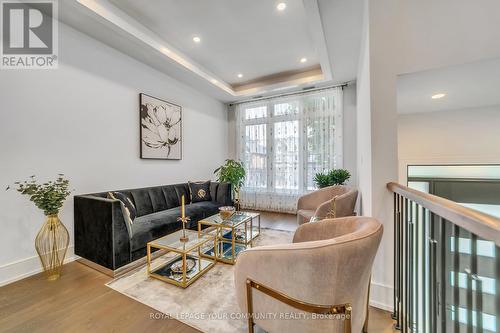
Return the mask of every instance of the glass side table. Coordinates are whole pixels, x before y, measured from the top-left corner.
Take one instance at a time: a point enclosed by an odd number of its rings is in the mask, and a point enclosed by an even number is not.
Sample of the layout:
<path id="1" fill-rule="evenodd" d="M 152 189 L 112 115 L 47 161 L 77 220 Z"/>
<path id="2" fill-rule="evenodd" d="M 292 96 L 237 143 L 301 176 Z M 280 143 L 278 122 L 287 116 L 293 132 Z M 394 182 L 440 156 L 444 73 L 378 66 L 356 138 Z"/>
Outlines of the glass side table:
<path id="1" fill-rule="evenodd" d="M 261 231 L 260 214 L 251 212 L 236 212 L 227 219 L 222 219 L 219 213 L 198 221 L 198 235 L 210 235 L 216 238 L 216 246 L 209 250 L 201 253 L 202 257 L 212 258 L 218 261 L 230 264 L 234 264 L 239 253 L 247 248 L 253 246 L 253 241 L 259 236 Z"/>
<path id="2" fill-rule="evenodd" d="M 216 259 L 208 256 L 202 256 L 202 253 L 210 250 L 217 246 L 215 237 L 210 234 L 201 234 L 192 230 L 186 230 L 186 236 L 190 239 L 186 242 L 181 242 L 180 238 L 182 234 L 182 230 L 173 233 L 153 241 L 147 243 L 147 271 L 149 276 L 172 284 L 181 287 L 186 288 L 199 278 L 216 264 Z M 153 260 L 151 254 L 152 249 L 159 249 L 164 252 Z"/>

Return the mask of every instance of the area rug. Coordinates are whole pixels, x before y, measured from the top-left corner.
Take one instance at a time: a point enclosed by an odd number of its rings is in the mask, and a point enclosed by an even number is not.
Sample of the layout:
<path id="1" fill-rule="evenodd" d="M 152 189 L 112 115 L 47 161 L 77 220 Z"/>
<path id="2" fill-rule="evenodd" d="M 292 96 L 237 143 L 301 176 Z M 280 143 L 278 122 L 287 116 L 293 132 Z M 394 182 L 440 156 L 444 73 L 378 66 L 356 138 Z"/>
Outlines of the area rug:
<path id="1" fill-rule="evenodd" d="M 221 263 L 217 263 L 214 267 L 187 288 L 183 289 L 147 276 L 146 267 L 140 267 L 119 278 L 109 282 L 107 286 L 166 315 L 165 318 L 155 316 L 152 312 L 153 320 L 159 320 L 167 318 L 173 318 L 204 332 L 232 333 L 247 332 L 247 323 L 241 316 L 235 295 L 233 271 L 235 266 Z M 263 228 L 261 234 L 254 242 L 254 246 L 292 243 L 293 232 Z"/>

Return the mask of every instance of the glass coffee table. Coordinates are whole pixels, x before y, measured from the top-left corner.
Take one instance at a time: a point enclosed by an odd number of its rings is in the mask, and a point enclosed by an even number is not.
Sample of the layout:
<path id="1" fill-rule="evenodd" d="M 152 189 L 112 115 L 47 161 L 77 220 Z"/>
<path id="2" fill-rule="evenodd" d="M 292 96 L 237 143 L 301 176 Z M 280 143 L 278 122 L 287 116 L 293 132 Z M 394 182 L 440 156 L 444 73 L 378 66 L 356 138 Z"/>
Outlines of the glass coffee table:
<path id="1" fill-rule="evenodd" d="M 210 250 L 201 252 L 202 257 L 214 259 L 218 261 L 227 263 L 234 264 L 239 253 L 248 247 L 252 247 L 254 239 L 259 236 L 261 231 L 260 220 L 260 214 L 252 212 L 243 212 L 239 211 L 234 213 L 232 216 L 226 219 L 222 219 L 219 213 L 203 219 L 198 222 L 198 233 L 200 236 L 205 235 L 211 235 L 216 238 L 216 246 Z"/>
<path id="2" fill-rule="evenodd" d="M 186 234 L 189 240 L 181 243 L 182 229 L 171 234 L 147 243 L 147 271 L 149 276 L 181 287 L 186 288 L 216 264 L 216 259 L 201 254 L 215 248 L 217 244 L 215 236 L 209 233 L 201 234 L 192 230 L 185 230 Z M 151 253 L 152 249 L 157 249 L 162 250 L 161 254 L 153 259 Z"/>

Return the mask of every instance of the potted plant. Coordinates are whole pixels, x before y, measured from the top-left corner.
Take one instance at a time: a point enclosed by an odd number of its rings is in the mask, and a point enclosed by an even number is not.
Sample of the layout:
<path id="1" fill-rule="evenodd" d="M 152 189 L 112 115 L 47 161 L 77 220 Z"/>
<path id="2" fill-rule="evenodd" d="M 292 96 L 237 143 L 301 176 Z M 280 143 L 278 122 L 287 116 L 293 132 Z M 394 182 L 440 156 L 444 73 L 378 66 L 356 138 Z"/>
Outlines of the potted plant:
<path id="1" fill-rule="evenodd" d="M 60 276 L 62 267 L 69 243 L 69 232 L 59 219 L 58 214 L 65 200 L 70 194 L 69 185 L 69 181 L 63 177 L 63 174 L 59 174 L 58 178 L 53 181 L 49 181 L 41 184 L 37 181 L 35 176 L 31 176 L 29 180 L 21 182 L 15 182 L 16 190 L 22 194 L 28 196 L 30 200 L 40 209 L 45 213 L 46 220 L 35 238 L 35 247 L 48 280 L 57 280 Z M 11 188 L 7 186 L 7 191 Z"/>
<path id="2" fill-rule="evenodd" d="M 217 177 L 217 181 L 231 183 L 233 191 L 233 196 L 235 203 L 236 209 L 239 210 L 239 192 L 245 181 L 246 173 L 242 163 L 231 159 L 227 159 L 224 164 L 215 170 L 214 173 Z"/>
<path id="3" fill-rule="evenodd" d="M 318 187 L 318 188 L 322 188 L 335 185 L 344 185 L 351 176 L 348 170 L 344 169 L 333 169 L 329 171 L 317 173 L 314 178 L 314 181 Z"/>

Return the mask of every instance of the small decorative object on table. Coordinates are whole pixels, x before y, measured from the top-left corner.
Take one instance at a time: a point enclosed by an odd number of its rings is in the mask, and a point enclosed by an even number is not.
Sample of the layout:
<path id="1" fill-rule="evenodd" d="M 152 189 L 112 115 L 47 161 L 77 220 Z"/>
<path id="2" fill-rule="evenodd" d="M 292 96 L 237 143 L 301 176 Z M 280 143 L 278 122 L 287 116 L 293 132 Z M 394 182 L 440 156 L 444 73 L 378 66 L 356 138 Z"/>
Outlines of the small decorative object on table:
<path id="1" fill-rule="evenodd" d="M 179 260 L 173 263 L 170 267 L 172 273 L 177 274 L 182 274 L 183 272 L 183 262 L 181 257 Z M 191 258 L 187 258 L 186 261 L 186 271 L 187 273 L 191 272 L 194 267 L 196 264 L 196 260 Z"/>
<path id="2" fill-rule="evenodd" d="M 65 200 L 70 194 L 69 185 L 69 181 L 64 178 L 62 173 L 55 181 L 49 181 L 40 185 L 33 175 L 29 181 L 19 182 L 15 183 L 17 191 L 24 195 L 27 195 L 30 199 L 39 209 L 43 210 L 46 217 L 46 221 L 41 228 L 35 239 L 35 247 L 48 280 L 55 280 L 59 278 L 61 273 L 62 267 L 69 243 L 69 235 L 68 231 L 58 218 L 58 214 Z"/>
<path id="3" fill-rule="evenodd" d="M 179 219 L 177 220 L 182 222 L 182 236 L 180 237 L 180 241 L 183 242 L 187 242 L 189 241 L 189 237 L 186 236 L 186 230 L 185 225 L 190 219 L 190 218 L 185 216 L 185 199 L 184 195 L 182 195 L 181 202 L 182 203 L 181 208 L 181 217 L 177 218 Z"/>
<path id="4" fill-rule="evenodd" d="M 235 211 L 235 207 L 231 206 L 222 206 L 224 207 L 220 207 L 219 210 L 220 215 L 223 220 L 227 220 L 229 218 L 233 215 Z"/>

